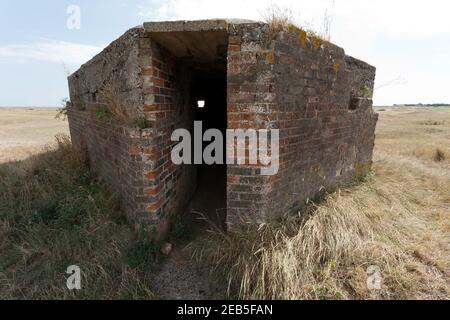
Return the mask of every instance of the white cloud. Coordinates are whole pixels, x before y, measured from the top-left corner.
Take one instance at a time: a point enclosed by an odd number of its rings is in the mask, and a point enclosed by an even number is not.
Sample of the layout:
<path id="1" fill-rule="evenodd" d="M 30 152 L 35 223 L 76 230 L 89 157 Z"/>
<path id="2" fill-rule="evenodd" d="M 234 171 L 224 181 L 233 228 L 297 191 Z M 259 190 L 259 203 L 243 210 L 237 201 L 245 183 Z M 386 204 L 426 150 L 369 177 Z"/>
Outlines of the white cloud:
<path id="1" fill-rule="evenodd" d="M 0 46 L 0 57 L 14 58 L 14 59 L 22 61 L 27 60 L 33 60 L 55 62 L 73 65 L 79 65 L 86 62 L 103 49 L 102 47 L 88 45 L 62 41 L 48 40 L 42 40 L 39 42 L 28 44 L 13 44 Z"/>
<path id="2" fill-rule="evenodd" d="M 261 13 L 273 4 L 283 8 L 289 8 L 305 23 L 318 25 L 322 24 L 325 9 L 333 9 L 334 20 L 344 20 L 348 26 L 361 26 L 365 29 L 376 29 L 394 33 L 413 34 L 427 34 L 450 33 L 450 25 L 448 21 L 448 15 L 450 4 L 447 0 L 393 0 L 278 0 L 230 0 L 226 1 L 218 0 L 153 0 L 148 2 L 148 6 L 139 5 L 139 15 L 145 17 L 155 17 L 159 20 L 218 18 L 240 18 L 261 19 Z"/>
<path id="3" fill-rule="evenodd" d="M 302 26 L 307 26 L 322 33 L 325 10 L 332 16 L 331 37 L 333 42 L 344 48 L 347 53 L 377 66 L 377 86 L 399 77 L 405 78 L 407 82 L 384 87 L 375 92 L 375 104 L 387 104 L 414 101 L 433 102 L 437 100 L 450 102 L 450 93 L 443 87 L 448 73 L 447 60 L 450 53 L 450 47 L 446 44 L 450 38 L 450 23 L 448 23 L 448 12 L 450 12 L 450 1 L 444 0 L 297 0 L 147 0 L 147 5 L 139 7 L 139 12 L 142 17 L 152 20 L 182 20 L 216 18 L 243 18 L 261 20 L 263 12 L 273 4 L 283 8 L 289 8 L 296 17 L 297 22 Z M 430 49 L 438 52 L 428 51 L 424 53 L 423 46 L 424 40 L 435 45 Z M 398 45 L 394 49 L 392 41 L 400 40 L 405 49 Z"/>
<path id="4" fill-rule="evenodd" d="M 262 15 L 271 5 L 275 4 L 281 8 L 287 8 L 291 10 L 300 26 L 306 26 L 320 32 L 324 30 L 324 19 L 326 11 L 332 17 L 331 33 L 332 41 L 345 48 L 347 53 L 369 62 L 373 60 L 370 51 L 377 38 L 385 36 L 416 37 L 424 37 L 442 35 L 450 35 L 450 23 L 447 22 L 450 9 L 450 1 L 444 0 L 376 0 L 263 0 L 163 0 L 149 0 L 147 6 L 139 6 L 139 16 L 155 20 L 182 20 L 216 18 L 244 18 L 258 20 L 262 20 Z"/>

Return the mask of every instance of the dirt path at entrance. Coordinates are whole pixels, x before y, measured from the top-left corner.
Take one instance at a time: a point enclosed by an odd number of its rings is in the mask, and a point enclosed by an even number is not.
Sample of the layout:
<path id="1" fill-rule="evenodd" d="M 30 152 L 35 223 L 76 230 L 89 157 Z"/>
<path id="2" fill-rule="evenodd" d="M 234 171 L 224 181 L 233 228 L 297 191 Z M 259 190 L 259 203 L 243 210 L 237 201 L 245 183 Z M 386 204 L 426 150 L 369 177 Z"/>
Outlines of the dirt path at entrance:
<path id="1" fill-rule="evenodd" d="M 190 241 L 170 240 L 174 244 L 174 248 L 170 255 L 166 260 L 161 270 L 156 277 L 153 289 L 159 298 L 175 300 L 180 299 L 196 300 L 209 299 L 224 299 L 226 296 L 226 286 L 217 279 L 211 273 L 211 268 L 204 265 L 200 265 L 192 260 L 189 251 L 185 249 Z M 180 219 L 187 231 L 192 237 L 197 239 L 206 233 L 211 226 L 210 222 L 216 225 L 223 226 L 225 220 L 223 208 L 226 206 L 224 194 L 226 186 L 225 176 L 226 174 L 226 167 L 209 167 L 205 166 L 200 169 L 199 182 L 197 190 L 186 212 Z"/>
<path id="2" fill-rule="evenodd" d="M 224 299 L 226 295 L 226 288 L 218 283 L 210 272 L 210 268 L 204 266 L 200 266 L 197 262 L 193 261 L 188 252 L 177 246 L 165 262 L 159 274 L 155 277 L 155 281 L 153 289 L 159 298 L 165 300 L 179 300 L 183 299 L 190 300 L 213 300 Z"/>

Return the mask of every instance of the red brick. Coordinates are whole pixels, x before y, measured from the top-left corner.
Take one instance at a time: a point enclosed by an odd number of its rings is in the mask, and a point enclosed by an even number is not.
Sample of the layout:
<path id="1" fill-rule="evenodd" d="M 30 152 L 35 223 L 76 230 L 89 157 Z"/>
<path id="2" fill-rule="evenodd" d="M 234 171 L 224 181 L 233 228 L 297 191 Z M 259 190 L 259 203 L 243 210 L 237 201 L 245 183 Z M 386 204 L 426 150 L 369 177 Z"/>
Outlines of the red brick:
<path id="1" fill-rule="evenodd" d="M 129 153 L 132 154 L 137 155 L 135 154 L 140 154 L 142 152 L 142 148 L 138 147 L 130 147 L 128 150 Z"/>
<path id="2" fill-rule="evenodd" d="M 160 87 L 164 87 L 164 80 L 160 78 L 153 78 L 153 82 L 155 86 Z"/>
<path id="3" fill-rule="evenodd" d="M 228 47 L 228 51 L 231 52 L 239 52 L 241 50 L 241 46 L 239 45 L 230 44 Z"/>
<path id="4" fill-rule="evenodd" d="M 161 169 L 157 169 L 157 170 L 150 171 L 145 174 L 145 178 L 149 180 L 154 180 L 160 176 L 162 172 Z"/>
<path id="5" fill-rule="evenodd" d="M 230 36 L 229 39 L 229 44 L 232 45 L 240 45 L 242 40 L 240 36 Z"/>
<path id="6" fill-rule="evenodd" d="M 157 202 L 152 203 L 149 205 L 148 205 L 147 209 L 151 212 L 155 212 L 159 210 L 164 203 L 164 198 L 159 199 Z"/>
<path id="7" fill-rule="evenodd" d="M 145 194 L 149 196 L 154 196 L 158 194 L 162 189 L 161 185 L 156 187 L 148 188 L 144 189 L 144 194 Z"/>

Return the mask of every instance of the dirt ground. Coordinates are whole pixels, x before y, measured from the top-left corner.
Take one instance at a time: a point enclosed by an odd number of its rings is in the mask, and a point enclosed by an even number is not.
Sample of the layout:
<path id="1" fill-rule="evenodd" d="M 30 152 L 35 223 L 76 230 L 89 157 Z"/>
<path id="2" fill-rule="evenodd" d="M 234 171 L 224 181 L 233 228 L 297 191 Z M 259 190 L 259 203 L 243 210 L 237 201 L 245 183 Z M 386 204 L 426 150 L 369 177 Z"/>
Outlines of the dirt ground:
<path id="1" fill-rule="evenodd" d="M 35 153 L 39 153 L 45 145 L 55 141 L 54 137 L 58 134 L 69 134 L 68 122 L 60 119 L 55 119 L 57 112 L 57 108 L 0 108 L 0 163 L 24 159 Z"/>

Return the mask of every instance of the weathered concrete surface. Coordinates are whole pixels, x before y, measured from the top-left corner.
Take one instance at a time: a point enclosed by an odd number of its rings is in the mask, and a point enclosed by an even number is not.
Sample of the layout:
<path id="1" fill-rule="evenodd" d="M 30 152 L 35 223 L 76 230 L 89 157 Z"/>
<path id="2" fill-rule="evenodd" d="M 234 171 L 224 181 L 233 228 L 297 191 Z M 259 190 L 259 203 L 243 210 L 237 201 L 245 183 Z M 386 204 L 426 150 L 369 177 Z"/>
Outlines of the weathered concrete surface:
<path id="1" fill-rule="evenodd" d="M 209 20 L 186 21 L 185 20 L 179 21 L 150 22 L 144 22 L 144 29 L 148 32 L 187 32 L 210 31 L 227 31 L 231 25 L 247 24 L 258 23 L 258 22 L 252 20 L 238 19 L 207 19 Z"/>
<path id="2" fill-rule="evenodd" d="M 77 71 L 69 77 L 69 88 L 71 100 L 80 109 L 84 109 L 86 104 L 116 99 L 116 103 L 122 107 L 124 112 L 132 119 L 144 116 L 143 111 L 143 104 L 142 79 L 140 75 L 141 69 L 139 46 L 138 40 L 144 33 L 144 29 L 140 27 L 129 30 L 117 40 L 113 42 L 99 54 L 85 64 Z"/>
<path id="3" fill-rule="evenodd" d="M 218 58 L 226 59 L 226 52 L 228 41 L 228 35 L 226 31 L 222 30 L 217 30 L 215 31 L 200 31 L 184 32 L 180 31 L 166 32 L 149 32 L 150 37 L 157 42 L 170 51 L 175 57 L 199 63 L 210 64 L 214 64 Z"/>

